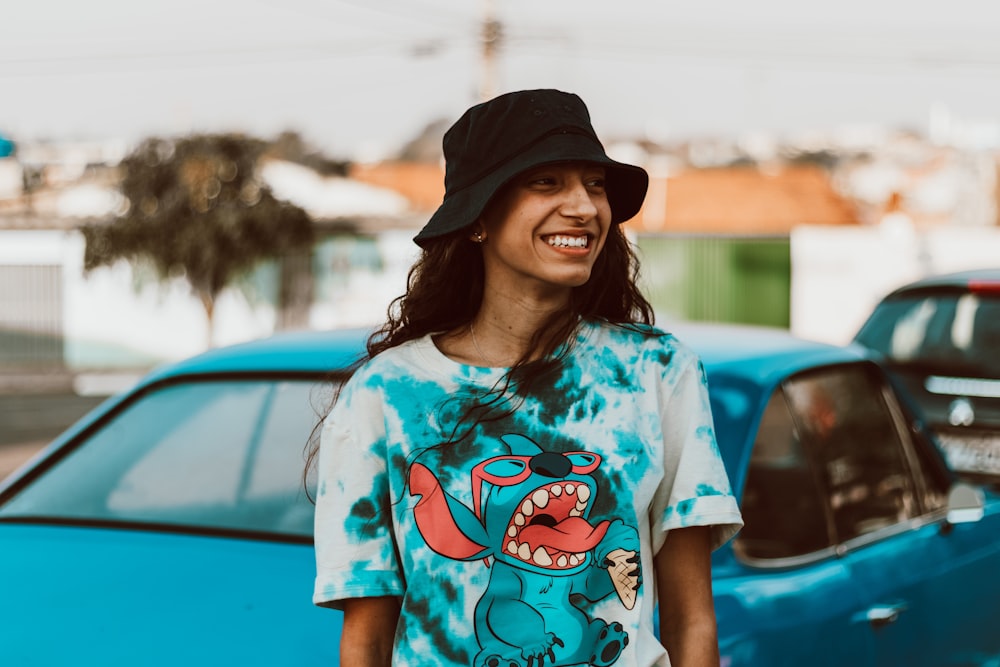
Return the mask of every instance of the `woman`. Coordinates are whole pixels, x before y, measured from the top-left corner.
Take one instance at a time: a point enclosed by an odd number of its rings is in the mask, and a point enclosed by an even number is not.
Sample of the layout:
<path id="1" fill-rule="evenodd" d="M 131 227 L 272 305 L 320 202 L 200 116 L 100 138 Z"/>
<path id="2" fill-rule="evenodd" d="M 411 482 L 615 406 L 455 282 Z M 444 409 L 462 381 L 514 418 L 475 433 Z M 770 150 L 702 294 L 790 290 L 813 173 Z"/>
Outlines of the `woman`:
<path id="1" fill-rule="evenodd" d="M 649 181 L 644 170 L 608 159 L 579 96 L 552 90 L 512 92 L 469 109 L 444 136 L 446 198 L 415 240 L 423 251 L 386 324 L 369 340 L 368 359 L 347 384 L 322 428 L 316 518 L 317 577 L 314 602 L 345 611 L 341 650 L 344 665 L 464 665 L 474 667 L 537 667 L 543 665 L 719 665 L 710 576 L 710 551 L 738 531 L 741 521 L 714 439 L 703 374 L 698 358 L 674 338 L 651 327 L 651 307 L 636 288 L 637 262 L 618 224 L 638 213 Z M 662 646 L 653 635 L 653 612 L 659 600 Z"/>

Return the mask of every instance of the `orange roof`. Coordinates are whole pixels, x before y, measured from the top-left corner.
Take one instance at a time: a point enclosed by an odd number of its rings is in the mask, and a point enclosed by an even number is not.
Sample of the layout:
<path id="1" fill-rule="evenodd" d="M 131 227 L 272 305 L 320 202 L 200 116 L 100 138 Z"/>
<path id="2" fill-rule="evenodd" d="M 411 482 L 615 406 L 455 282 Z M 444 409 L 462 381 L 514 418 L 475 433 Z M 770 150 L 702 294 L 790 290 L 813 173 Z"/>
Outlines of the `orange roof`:
<path id="1" fill-rule="evenodd" d="M 382 162 L 371 164 L 352 164 L 348 177 L 367 184 L 391 189 L 403 195 L 416 211 L 433 211 L 440 205 L 444 195 L 444 172 L 441 166 L 431 163 L 409 162 Z"/>
<path id="2" fill-rule="evenodd" d="M 693 169 L 651 183 L 643 209 L 629 225 L 634 231 L 655 232 L 719 233 L 739 234 L 787 233 L 795 226 L 803 224 L 838 225 L 859 225 L 859 217 L 850 201 L 836 192 L 826 172 L 816 165 L 793 165 L 766 172 L 753 167 Z"/>
<path id="3" fill-rule="evenodd" d="M 858 214 L 850 200 L 837 193 L 823 168 L 812 165 L 790 165 L 767 171 L 752 167 L 738 167 L 686 170 L 667 178 L 652 181 L 642 211 L 628 224 L 630 229 L 640 232 L 668 232 L 746 234 L 785 234 L 799 224 L 855 225 L 860 223 Z M 444 170 L 439 164 L 412 162 L 382 162 L 352 165 L 349 176 L 361 182 L 394 190 L 406 197 L 416 211 L 433 211 L 441 203 L 444 193 Z"/>

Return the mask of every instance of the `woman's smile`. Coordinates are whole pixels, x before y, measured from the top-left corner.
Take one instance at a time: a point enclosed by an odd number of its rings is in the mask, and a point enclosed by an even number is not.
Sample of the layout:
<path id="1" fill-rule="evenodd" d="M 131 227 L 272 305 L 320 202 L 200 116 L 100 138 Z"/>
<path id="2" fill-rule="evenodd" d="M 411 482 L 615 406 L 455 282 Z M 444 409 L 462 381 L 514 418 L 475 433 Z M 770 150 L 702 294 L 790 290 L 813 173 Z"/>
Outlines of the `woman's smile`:
<path id="1" fill-rule="evenodd" d="M 590 235 L 552 234 L 543 237 L 547 244 L 555 248 L 574 249 L 588 249 L 590 244 Z"/>

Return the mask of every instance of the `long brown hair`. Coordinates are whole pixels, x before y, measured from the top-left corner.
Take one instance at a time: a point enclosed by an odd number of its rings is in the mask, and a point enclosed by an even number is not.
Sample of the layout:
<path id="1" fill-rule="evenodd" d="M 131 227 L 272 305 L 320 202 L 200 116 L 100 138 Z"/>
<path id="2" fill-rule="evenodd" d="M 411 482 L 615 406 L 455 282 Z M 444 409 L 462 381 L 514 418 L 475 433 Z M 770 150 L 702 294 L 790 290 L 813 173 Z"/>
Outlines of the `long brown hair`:
<path id="1" fill-rule="evenodd" d="M 451 438 L 460 440 L 459 430 L 464 423 L 466 434 L 479 422 L 497 419 L 513 411 L 517 406 L 504 400 L 512 387 L 521 397 L 528 393 L 533 383 L 553 368 L 553 356 L 573 335 L 583 320 L 601 320 L 614 324 L 654 324 L 653 308 L 638 288 L 640 261 L 620 225 L 613 225 L 609 230 L 605 244 L 586 283 L 572 290 L 567 308 L 552 314 L 533 335 L 525 352 L 507 372 L 491 393 L 468 411 L 454 428 Z M 484 268 L 482 255 L 478 245 L 469 240 L 468 230 L 463 230 L 427 243 L 408 274 L 406 292 L 390 304 L 385 322 L 368 338 L 365 356 L 356 364 L 356 368 L 379 353 L 430 334 L 456 331 L 469 326 L 481 306 L 484 284 Z M 320 424 L 310 438 L 306 469 L 308 473 L 318 454 Z"/>
<path id="2" fill-rule="evenodd" d="M 367 341 L 368 358 L 388 349 L 432 333 L 455 331 L 468 326 L 480 309 L 484 284 L 483 258 L 478 246 L 468 239 L 468 232 L 464 230 L 428 243 L 409 273 L 406 293 L 394 300 L 389 309 L 387 320 Z M 522 366 L 528 359 L 546 356 L 568 339 L 581 319 L 599 319 L 614 323 L 653 323 L 653 310 L 637 286 L 639 267 L 638 258 L 618 224 L 609 229 L 605 246 L 596 261 L 588 282 L 572 290 L 568 308 L 553 314 L 537 331 L 527 351 L 514 367 Z"/>

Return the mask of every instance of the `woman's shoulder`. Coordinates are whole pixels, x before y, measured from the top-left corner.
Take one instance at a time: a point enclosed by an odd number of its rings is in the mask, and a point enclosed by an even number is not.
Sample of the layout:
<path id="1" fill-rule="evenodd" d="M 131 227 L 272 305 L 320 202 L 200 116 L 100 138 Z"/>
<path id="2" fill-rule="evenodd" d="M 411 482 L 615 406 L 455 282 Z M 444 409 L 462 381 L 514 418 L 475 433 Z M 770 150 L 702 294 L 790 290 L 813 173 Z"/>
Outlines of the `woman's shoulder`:
<path id="1" fill-rule="evenodd" d="M 597 344 L 628 348 L 663 349 L 686 349 L 685 345 L 668 329 L 649 324 L 638 322 L 615 323 L 604 320 L 587 320 L 584 325 L 586 338 L 590 339 Z"/>
<path id="2" fill-rule="evenodd" d="M 383 377 L 390 377 L 401 374 L 411 374 L 423 364 L 424 360 L 421 350 L 425 343 L 424 339 L 414 339 L 384 350 L 364 361 L 353 374 L 352 378 L 357 377 L 368 379 Z"/>
<path id="3" fill-rule="evenodd" d="M 669 367 L 674 368 L 698 363 L 698 357 L 692 349 L 668 329 L 642 323 L 614 323 L 596 320 L 588 322 L 588 329 L 585 335 L 587 343 L 604 352 L 613 352 L 617 357 L 628 361 L 629 365 L 650 366 L 662 369 Z"/>

